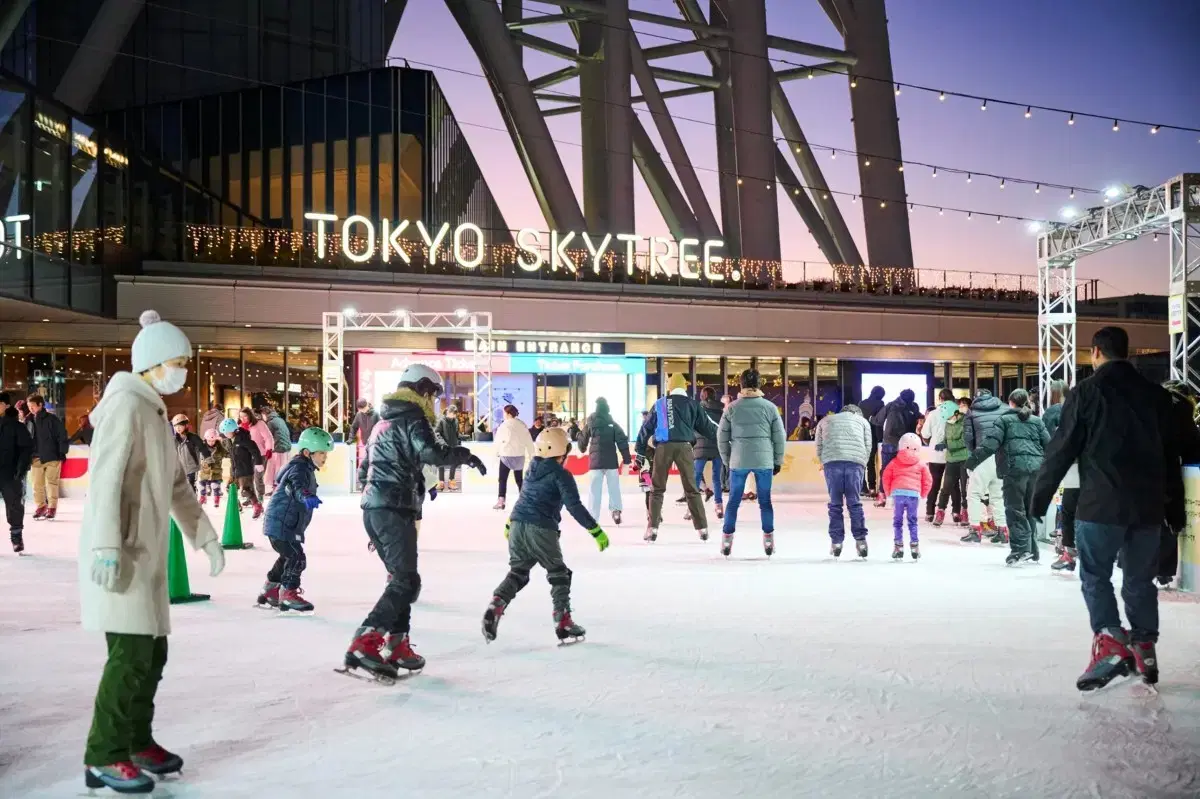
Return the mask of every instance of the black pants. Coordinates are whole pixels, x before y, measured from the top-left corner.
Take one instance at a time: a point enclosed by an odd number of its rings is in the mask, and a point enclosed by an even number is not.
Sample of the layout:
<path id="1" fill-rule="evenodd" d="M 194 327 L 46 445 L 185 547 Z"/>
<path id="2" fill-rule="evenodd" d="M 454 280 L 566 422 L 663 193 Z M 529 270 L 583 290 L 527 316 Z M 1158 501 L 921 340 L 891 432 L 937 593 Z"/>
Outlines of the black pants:
<path id="1" fill-rule="evenodd" d="M 1074 488 L 1063 489 L 1062 504 L 1062 547 L 1075 549 L 1075 517 L 1080 493 L 1080 489 Z"/>
<path id="2" fill-rule="evenodd" d="M 1032 504 L 1034 483 L 1036 475 L 1032 473 L 1010 473 L 1003 478 L 1003 498 L 1010 536 L 1011 551 L 1015 553 L 1028 552 L 1036 559 L 1038 555 L 1038 548 L 1033 529 Z"/>
<path id="3" fill-rule="evenodd" d="M 449 480 L 453 481 L 456 479 L 458 467 L 456 466 L 449 466 Z M 445 476 L 447 467 L 438 467 L 439 482 L 445 482 L 446 478 Z"/>
<path id="4" fill-rule="evenodd" d="M 947 465 L 944 463 L 929 463 L 928 465 L 932 478 L 932 486 L 926 501 L 926 516 L 934 516 L 935 507 L 943 481 L 943 477 L 947 470 Z"/>
<path id="5" fill-rule="evenodd" d="M 880 442 L 879 438 L 873 434 L 872 441 L 872 447 L 867 466 L 865 482 L 869 492 L 873 495 L 877 493 L 878 479 L 877 481 L 878 462 L 877 457 L 879 452 Z"/>
<path id="6" fill-rule="evenodd" d="M 10 532 L 19 532 L 23 530 L 24 506 L 24 485 L 21 479 L 14 477 L 0 477 L 0 496 L 3 500 Z"/>
<path id="7" fill-rule="evenodd" d="M 269 538 L 272 548 L 278 555 L 277 560 L 268 573 L 267 580 L 279 584 L 286 589 L 294 590 L 300 588 L 301 576 L 306 567 L 306 558 L 302 543 L 298 541 L 285 541 L 273 538 Z"/>
<path id="8" fill-rule="evenodd" d="M 192 491 L 195 492 L 197 486 L 196 477 L 196 473 L 194 472 L 186 475 L 188 482 L 191 487 Z"/>
<path id="9" fill-rule="evenodd" d="M 953 514 L 959 514 L 963 507 L 963 476 L 965 472 L 965 462 L 946 463 L 941 485 L 937 505 L 939 509 L 944 511 L 950 502 Z"/>
<path id="10" fill-rule="evenodd" d="M 417 570 L 418 561 L 417 539 L 420 521 L 415 511 L 384 509 L 370 509 L 363 512 L 364 526 L 379 556 L 391 577 L 382 594 L 363 624 L 391 634 L 407 634 L 410 628 L 411 606 L 419 597 L 421 580 Z"/>
<path id="11" fill-rule="evenodd" d="M 517 487 L 519 491 L 523 488 L 523 470 L 511 470 L 502 460 L 499 467 L 498 479 L 499 483 L 499 488 L 498 497 L 502 499 L 506 497 L 508 480 L 510 472 L 514 476 Z"/>
<path id="12" fill-rule="evenodd" d="M 1160 528 L 1160 544 L 1158 560 L 1158 567 L 1156 576 L 1166 581 L 1174 580 L 1178 571 L 1179 561 L 1179 545 L 1177 537 L 1165 523 Z"/>

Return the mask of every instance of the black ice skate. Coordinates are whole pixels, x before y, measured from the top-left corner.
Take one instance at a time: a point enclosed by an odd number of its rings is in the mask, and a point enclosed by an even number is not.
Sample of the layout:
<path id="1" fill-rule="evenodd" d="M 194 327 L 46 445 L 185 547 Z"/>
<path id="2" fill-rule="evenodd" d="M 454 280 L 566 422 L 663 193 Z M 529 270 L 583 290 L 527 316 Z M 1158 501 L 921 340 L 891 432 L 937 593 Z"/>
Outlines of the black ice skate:
<path id="1" fill-rule="evenodd" d="M 398 675 L 396 667 L 388 662 L 387 658 L 380 652 L 386 640 L 382 631 L 371 627 L 359 627 L 344 659 L 344 667 L 334 671 L 359 679 L 373 679 L 377 682 L 387 685 L 393 685 Z M 366 671 L 366 675 L 358 674 L 359 669 Z"/>
<path id="2" fill-rule="evenodd" d="M 715 512 L 717 520 L 722 520 L 724 517 L 724 508 L 722 504 L 716 504 L 715 507 Z"/>
<path id="3" fill-rule="evenodd" d="M 892 554 L 892 558 L 898 561 L 904 559 L 904 549 L 903 542 L 898 541 L 894 542 L 894 546 Z"/>
<path id="4" fill-rule="evenodd" d="M 722 535 L 721 553 L 726 557 L 730 556 L 734 537 L 732 533 Z"/>
<path id="5" fill-rule="evenodd" d="M 981 529 L 977 527 L 972 527 L 968 533 L 960 538 L 960 542 L 965 543 L 980 543 L 982 539 L 981 536 Z"/>
<path id="6" fill-rule="evenodd" d="M 569 611 L 554 611 L 554 617 L 556 624 L 556 635 L 561 645 L 576 643 L 584 640 L 586 632 L 584 628 L 573 622 Z"/>
<path id="7" fill-rule="evenodd" d="M 1006 565 L 1011 566 L 1037 563 L 1037 560 L 1031 552 L 1011 552 L 1006 558 Z"/>
<path id="8" fill-rule="evenodd" d="M 919 547 L 919 543 L 915 541 L 910 543 L 910 555 L 914 561 L 919 560 L 920 556 Z"/>
<path id="9" fill-rule="evenodd" d="M 857 555 L 864 560 L 868 555 L 868 546 L 866 538 L 860 538 L 855 540 Z"/>
<path id="10" fill-rule="evenodd" d="M 652 543 L 656 541 L 658 532 L 657 529 L 648 524 L 644 536 L 644 541 Z"/>
<path id="11" fill-rule="evenodd" d="M 499 622 L 506 608 L 506 603 L 500 597 L 494 597 L 484 614 L 482 622 L 482 633 L 488 643 L 496 639 Z"/>
<path id="12" fill-rule="evenodd" d="M 774 554 L 774 537 L 773 532 L 763 532 L 763 545 L 765 553 L 769 558 Z"/>
<path id="13" fill-rule="evenodd" d="M 14 553 L 19 554 L 23 553 L 25 548 L 23 540 L 23 531 L 18 529 L 19 530 L 13 530 L 10 534 L 10 540 Z"/>
<path id="14" fill-rule="evenodd" d="M 615 510 L 611 512 L 613 523 L 618 526 L 622 523 L 622 511 L 618 510 Z"/>
<path id="15" fill-rule="evenodd" d="M 841 554 L 843 547 L 842 543 L 832 543 L 830 552 L 831 556 L 835 558 L 839 558 Z"/>
<path id="16" fill-rule="evenodd" d="M 703 528 L 698 530 L 698 534 L 701 541 L 707 541 L 709 537 L 707 528 Z"/>

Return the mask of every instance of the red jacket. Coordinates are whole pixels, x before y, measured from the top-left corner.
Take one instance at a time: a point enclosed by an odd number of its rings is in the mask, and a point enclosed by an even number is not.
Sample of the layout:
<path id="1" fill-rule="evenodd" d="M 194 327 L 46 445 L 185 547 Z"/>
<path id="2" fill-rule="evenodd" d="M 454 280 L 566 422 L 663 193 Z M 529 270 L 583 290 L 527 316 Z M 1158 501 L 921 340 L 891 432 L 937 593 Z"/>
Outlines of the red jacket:
<path id="1" fill-rule="evenodd" d="M 920 497 L 926 497 L 932 489 L 932 477 L 928 466 L 921 461 L 919 452 L 900 450 L 884 471 L 882 477 L 884 495 L 891 495 L 895 489 L 903 489 L 917 492 Z"/>

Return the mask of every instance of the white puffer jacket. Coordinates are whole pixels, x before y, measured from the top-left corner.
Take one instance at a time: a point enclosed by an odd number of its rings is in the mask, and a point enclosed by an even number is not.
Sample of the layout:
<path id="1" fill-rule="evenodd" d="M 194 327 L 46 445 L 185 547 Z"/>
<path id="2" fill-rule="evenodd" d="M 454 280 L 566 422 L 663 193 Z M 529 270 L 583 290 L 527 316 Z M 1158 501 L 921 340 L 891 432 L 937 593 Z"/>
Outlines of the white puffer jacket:
<path id="1" fill-rule="evenodd" d="M 499 457 L 525 457 L 530 463 L 534 456 L 534 443 L 528 429 L 520 419 L 506 417 L 495 432 L 494 439 Z"/>

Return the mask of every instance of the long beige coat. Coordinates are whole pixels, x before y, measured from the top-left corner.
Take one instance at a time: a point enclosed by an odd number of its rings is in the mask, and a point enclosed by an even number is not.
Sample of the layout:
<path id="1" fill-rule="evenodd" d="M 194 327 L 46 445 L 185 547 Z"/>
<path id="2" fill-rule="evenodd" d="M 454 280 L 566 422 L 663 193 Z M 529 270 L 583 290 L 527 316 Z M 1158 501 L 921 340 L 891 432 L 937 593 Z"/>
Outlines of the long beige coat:
<path id="1" fill-rule="evenodd" d="M 159 394 L 135 374 L 123 372 L 113 375 L 90 419 L 95 428 L 89 459 L 89 486 L 83 515 L 79 561 L 82 625 L 88 631 L 165 636 L 170 633 L 167 564 L 170 518 L 174 518 L 186 538 L 197 550 L 217 538 L 180 466 L 166 408 Z M 114 591 L 105 591 L 90 579 L 94 548 L 120 549 L 120 576 Z"/>

